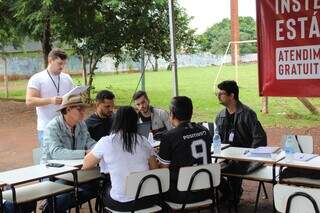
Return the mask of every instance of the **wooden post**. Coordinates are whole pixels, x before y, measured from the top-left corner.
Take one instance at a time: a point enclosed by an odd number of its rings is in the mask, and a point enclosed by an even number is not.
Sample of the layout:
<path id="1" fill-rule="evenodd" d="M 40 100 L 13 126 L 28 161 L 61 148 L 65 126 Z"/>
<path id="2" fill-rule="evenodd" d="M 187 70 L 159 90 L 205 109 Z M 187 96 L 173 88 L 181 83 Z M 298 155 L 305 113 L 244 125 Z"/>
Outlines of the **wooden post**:
<path id="1" fill-rule="evenodd" d="M 262 99 L 262 113 L 263 113 L 267 114 L 268 112 L 268 96 L 263 96 Z"/>
<path id="2" fill-rule="evenodd" d="M 2 55 L 4 56 L 1 56 L 1 57 L 4 62 L 4 78 L 5 94 L 5 98 L 8 98 L 9 96 L 8 82 L 7 67 L 7 61 L 6 56 Z"/>
<path id="3" fill-rule="evenodd" d="M 319 112 L 320 112 L 318 108 L 313 105 L 307 98 L 301 97 L 297 97 L 299 101 L 301 101 L 306 108 L 313 114 L 319 114 Z"/>
<path id="4" fill-rule="evenodd" d="M 230 8 L 231 26 L 231 42 L 239 41 L 240 39 L 239 21 L 238 12 L 238 0 L 230 0 Z M 235 65 L 235 60 L 238 60 L 239 58 L 235 56 L 239 56 L 239 43 L 232 43 L 231 48 L 231 50 L 232 64 Z"/>
<path id="5" fill-rule="evenodd" d="M 235 61 L 234 60 L 235 64 L 234 62 L 235 65 L 236 79 L 237 84 L 239 85 L 239 81 L 238 76 L 239 76 L 238 71 L 238 48 L 237 48 L 239 44 L 238 44 L 234 46 L 235 49 L 235 53 L 237 54 L 234 55 Z"/>

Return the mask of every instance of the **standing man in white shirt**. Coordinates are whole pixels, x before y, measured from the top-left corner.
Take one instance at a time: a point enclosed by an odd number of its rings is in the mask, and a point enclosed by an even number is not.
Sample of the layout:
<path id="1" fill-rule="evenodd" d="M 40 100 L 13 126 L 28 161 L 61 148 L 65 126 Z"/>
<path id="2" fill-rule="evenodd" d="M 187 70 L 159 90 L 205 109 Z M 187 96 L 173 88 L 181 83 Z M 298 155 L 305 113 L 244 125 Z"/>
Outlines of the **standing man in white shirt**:
<path id="1" fill-rule="evenodd" d="M 26 98 L 26 102 L 27 106 L 32 106 L 36 107 L 37 119 L 37 126 L 38 134 L 39 146 L 41 146 L 43 139 L 43 133 L 45 128 L 49 121 L 55 117 L 58 113 L 57 111 L 59 107 L 62 102 L 62 96 L 68 92 L 73 88 L 73 82 L 71 78 L 68 74 L 62 72 L 66 64 L 68 56 L 61 48 L 55 48 L 51 50 L 48 56 L 48 65 L 46 69 L 33 75 L 29 80 L 27 87 Z"/>

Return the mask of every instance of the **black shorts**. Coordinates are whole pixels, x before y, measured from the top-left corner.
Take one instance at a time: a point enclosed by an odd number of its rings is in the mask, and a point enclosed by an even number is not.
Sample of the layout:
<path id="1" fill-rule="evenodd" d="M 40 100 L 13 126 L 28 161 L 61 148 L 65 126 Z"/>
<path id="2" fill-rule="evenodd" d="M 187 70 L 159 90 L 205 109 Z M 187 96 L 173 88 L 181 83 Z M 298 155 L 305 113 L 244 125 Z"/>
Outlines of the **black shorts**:
<path id="1" fill-rule="evenodd" d="M 210 193 L 210 190 L 200 190 L 196 192 L 190 192 L 190 193 L 178 191 L 175 187 L 170 187 L 170 189 L 165 195 L 165 200 L 170 201 L 176 203 L 185 203 L 183 202 L 189 203 L 193 203 L 203 201 L 207 199 L 212 198 L 213 194 L 214 193 Z"/>
<path id="2" fill-rule="evenodd" d="M 120 202 L 113 199 L 110 195 L 110 188 L 109 188 L 106 193 L 104 199 L 104 205 L 112 210 L 117 211 L 130 211 L 143 209 L 148 208 L 160 203 L 160 201 L 159 196 L 155 195 L 151 196 L 147 196 L 139 199 L 135 202 L 135 201 L 124 202 Z"/>

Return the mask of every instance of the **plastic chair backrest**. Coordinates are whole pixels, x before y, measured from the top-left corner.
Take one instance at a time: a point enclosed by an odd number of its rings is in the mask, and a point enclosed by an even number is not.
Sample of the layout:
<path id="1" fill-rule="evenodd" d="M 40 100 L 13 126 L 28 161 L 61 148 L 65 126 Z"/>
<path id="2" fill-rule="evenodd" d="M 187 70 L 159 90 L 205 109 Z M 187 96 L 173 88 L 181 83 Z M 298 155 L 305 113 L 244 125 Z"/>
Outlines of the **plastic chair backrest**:
<path id="1" fill-rule="evenodd" d="M 157 169 L 141 172 L 132 173 L 127 177 L 126 186 L 126 195 L 133 197 L 135 197 L 140 184 L 142 184 L 141 190 L 139 196 L 139 198 L 146 196 L 152 195 L 159 194 L 159 187 L 157 181 L 155 177 L 159 178 L 160 183 L 162 191 L 162 193 L 166 192 L 169 190 L 170 180 L 169 169 L 165 168 L 161 169 Z M 147 179 L 142 183 L 141 181 L 146 178 L 147 176 Z"/>
<path id="2" fill-rule="evenodd" d="M 205 170 L 209 171 L 212 176 L 212 180 L 213 186 L 214 187 L 218 186 L 220 183 L 220 172 L 221 174 L 220 164 L 216 163 L 212 164 L 201 165 L 197 166 L 185 167 L 180 168 L 179 173 L 178 179 L 178 183 L 177 187 L 179 191 L 187 191 L 190 182 L 195 173 L 200 170 Z M 194 178 L 193 184 L 192 185 L 191 190 L 195 190 L 204 189 L 210 188 L 210 179 L 208 173 L 204 172 L 199 172 Z"/>
<path id="3" fill-rule="evenodd" d="M 300 149 L 301 148 L 302 149 L 302 153 L 307 153 L 312 154 L 313 152 L 313 140 L 312 136 L 308 135 L 295 135 L 295 137 L 294 138 L 296 143 L 294 148 L 295 150 L 295 152 L 299 152 L 300 154 L 301 150 Z M 287 135 L 284 135 L 282 138 L 282 145 L 284 148 L 284 146 L 286 139 Z M 299 146 L 300 144 L 300 147 L 299 149 Z M 299 144 L 298 146 L 298 142 Z"/>
<path id="4" fill-rule="evenodd" d="M 317 212 L 316 209 L 320 210 L 319 209 L 320 205 L 320 189 L 316 188 L 300 187 L 292 185 L 276 184 L 274 188 L 274 199 L 276 210 L 282 213 L 288 212 L 293 213 L 298 213 L 305 212 L 312 213 Z"/>
<path id="5" fill-rule="evenodd" d="M 201 122 L 200 124 L 205 127 L 209 130 L 210 134 L 214 135 L 214 124 L 211 122 Z"/>

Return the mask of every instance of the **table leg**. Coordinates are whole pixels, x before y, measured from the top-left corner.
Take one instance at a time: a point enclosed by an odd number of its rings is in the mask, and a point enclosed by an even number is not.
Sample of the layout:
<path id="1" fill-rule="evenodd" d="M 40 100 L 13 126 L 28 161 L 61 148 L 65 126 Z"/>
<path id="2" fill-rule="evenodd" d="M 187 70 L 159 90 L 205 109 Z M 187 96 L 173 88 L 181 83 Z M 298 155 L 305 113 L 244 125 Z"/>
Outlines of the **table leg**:
<path id="1" fill-rule="evenodd" d="M 272 175 L 273 179 L 272 184 L 272 189 L 273 189 L 275 184 L 276 184 L 276 166 L 274 163 L 272 166 L 272 171 L 273 177 Z M 276 213 L 275 203 L 274 200 L 274 196 L 272 196 L 273 202 L 273 213 Z M 273 190 L 272 191 L 273 194 Z"/>
<path id="2" fill-rule="evenodd" d="M 3 213 L 4 209 L 3 211 L 3 200 L 2 191 L 2 187 L 0 187 L 0 213 Z"/>
<path id="3" fill-rule="evenodd" d="M 13 208 L 13 212 L 17 212 L 18 207 L 17 209 L 16 195 L 16 192 L 14 186 L 10 186 L 12 193 Z"/>
<path id="4" fill-rule="evenodd" d="M 78 180 L 77 171 L 73 171 L 75 172 L 72 172 L 74 180 L 75 193 L 76 209 L 76 213 L 79 213 L 79 204 L 80 206 L 79 201 L 79 196 L 78 198 L 79 194 L 79 187 Z"/>

